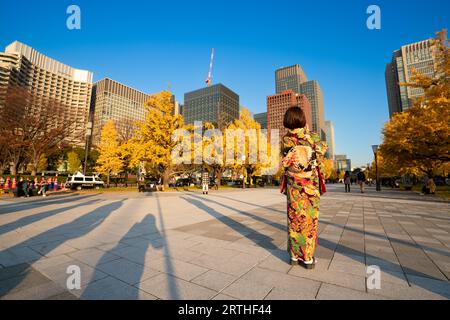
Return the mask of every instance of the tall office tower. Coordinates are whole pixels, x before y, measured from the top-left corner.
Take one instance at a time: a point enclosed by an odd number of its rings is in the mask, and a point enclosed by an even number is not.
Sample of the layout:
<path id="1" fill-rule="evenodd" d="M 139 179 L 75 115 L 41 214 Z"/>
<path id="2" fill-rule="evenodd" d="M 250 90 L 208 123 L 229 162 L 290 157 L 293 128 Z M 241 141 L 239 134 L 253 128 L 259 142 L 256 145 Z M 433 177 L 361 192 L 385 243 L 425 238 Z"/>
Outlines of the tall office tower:
<path id="1" fill-rule="evenodd" d="M 222 84 L 216 84 L 209 87 L 202 88 L 191 92 L 185 93 L 184 97 L 183 114 L 185 122 L 191 124 L 195 121 L 210 122 L 214 124 L 221 129 L 225 127 L 226 125 L 239 117 L 239 110 L 240 106 L 239 101 L 239 96 L 234 92 Z"/>
<path id="2" fill-rule="evenodd" d="M 182 115 L 183 109 L 183 105 L 177 101 L 175 101 L 173 114 L 176 115 Z"/>
<path id="3" fill-rule="evenodd" d="M 320 135 L 323 140 L 325 138 L 324 127 L 324 105 L 323 94 L 319 84 L 316 80 L 307 81 L 308 79 L 302 68 L 298 64 L 292 66 L 280 68 L 275 71 L 275 76 L 276 92 L 280 93 L 285 90 L 290 90 L 300 94 L 305 94 L 311 104 L 312 116 L 312 126 L 309 128 Z"/>
<path id="4" fill-rule="evenodd" d="M 93 113 L 93 135 L 92 140 L 94 144 L 100 143 L 101 130 L 104 124 L 109 120 L 113 120 L 119 133 L 119 137 L 127 139 L 131 136 L 137 127 L 136 122 L 145 120 L 146 111 L 145 102 L 149 99 L 149 95 L 113 80 L 106 78 L 95 83 L 93 88 L 91 112 Z"/>
<path id="5" fill-rule="evenodd" d="M 326 139 L 328 146 L 327 155 L 326 153 L 327 158 L 332 159 L 334 160 L 335 156 L 335 150 L 334 131 L 334 127 L 332 122 L 330 121 L 325 121 L 324 128 Z"/>
<path id="6" fill-rule="evenodd" d="M 92 72 L 73 68 L 46 56 L 21 42 L 15 41 L 6 47 L 5 53 L 0 53 L 0 109 L 5 106 L 5 98 L 8 90 L 22 89 L 33 98 L 28 109 L 38 113 L 40 106 L 49 101 L 56 102 L 65 110 L 55 120 L 69 127 L 69 134 L 65 140 L 72 145 L 84 146 L 86 127 L 88 122 L 92 88 Z"/>
<path id="7" fill-rule="evenodd" d="M 263 112 L 265 113 L 259 113 L 254 115 L 254 120 L 260 124 L 262 130 L 263 129 L 267 129 L 267 112 Z"/>
<path id="8" fill-rule="evenodd" d="M 281 68 L 276 70 L 275 75 L 276 93 L 280 93 L 286 90 L 291 90 L 297 93 L 301 93 L 300 86 L 304 82 L 308 81 L 307 77 L 302 68 L 297 64 L 295 65 Z"/>
<path id="9" fill-rule="evenodd" d="M 296 93 L 292 90 L 287 90 L 280 93 L 267 97 L 267 127 L 270 135 L 270 130 L 274 129 L 278 129 L 280 137 L 280 142 L 282 142 L 282 137 L 286 134 L 286 130 L 283 125 L 284 115 L 288 108 L 294 105 L 301 107 L 305 114 L 306 118 L 307 125 L 311 128 L 312 123 L 312 119 L 311 106 L 307 98 L 304 94 L 300 94 Z"/>
<path id="10" fill-rule="evenodd" d="M 336 171 L 340 171 L 338 172 L 345 171 L 351 171 L 351 160 L 346 157 L 348 156 L 344 155 L 335 155 L 335 165 Z"/>
<path id="11" fill-rule="evenodd" d="M 432 39 L 422 41 L 402 46 L 399 50 L 394 51 L 391 62 L 387 64 L 385 72 L 385 77 L 390 117 L 397 112 L 402 112 L 408 109 L 412 106 L 412 100 L 423 95 L 423 89 L 401 86 L 400 83 L 411 81 L 413 67 L 419 72 L 426 75 L 433 76 L 435 72 L 435 48 L 432 43 Z"/>
<path id="12" fill-rule="evenodd" d="M 311 130 L 315 132 L 320 135 L 322 139 L 325 139 L 324 126 L 324 103 L 322 91 L 318 82 L 314 80 L 305 82 L 300 85 L 300 93 L 304 94 L 308 99 L 311 105 L 312 115 L 312 125 Z"/>

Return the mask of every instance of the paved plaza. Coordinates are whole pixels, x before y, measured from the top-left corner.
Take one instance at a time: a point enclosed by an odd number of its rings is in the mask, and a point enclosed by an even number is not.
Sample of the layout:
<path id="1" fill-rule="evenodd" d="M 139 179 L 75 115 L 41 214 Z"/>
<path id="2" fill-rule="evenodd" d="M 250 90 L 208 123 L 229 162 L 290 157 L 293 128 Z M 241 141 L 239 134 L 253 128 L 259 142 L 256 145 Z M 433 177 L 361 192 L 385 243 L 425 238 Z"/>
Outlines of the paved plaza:
<path id="1" fill-rule="evenodd" d="M 138 193 L 73 194 L 53 195 L 46 198 L 26 199 L 0 198 L 0 299 L 284 299 L 450 299 L 450 203 L 404 192 L 384 190 L 379 195 L 370 187 L 364 196 L 353 189 L 351 194 L 343 194 L 343 185 L 329 185 L 329 191 L 321 200 L 319 231 L 318 263 L 315 270 L 306 270 L 299 266 L 290 266 L 286 246 L 286 199 L 277 189 L 220 190 L 206 196 L 198 192 Z M 81 289 L 68 290 L 67 284 L 69 266 L 79 266 Z M 367 265 L 380 267 L 380 287 L 376 290 L 367 285 Z"/>

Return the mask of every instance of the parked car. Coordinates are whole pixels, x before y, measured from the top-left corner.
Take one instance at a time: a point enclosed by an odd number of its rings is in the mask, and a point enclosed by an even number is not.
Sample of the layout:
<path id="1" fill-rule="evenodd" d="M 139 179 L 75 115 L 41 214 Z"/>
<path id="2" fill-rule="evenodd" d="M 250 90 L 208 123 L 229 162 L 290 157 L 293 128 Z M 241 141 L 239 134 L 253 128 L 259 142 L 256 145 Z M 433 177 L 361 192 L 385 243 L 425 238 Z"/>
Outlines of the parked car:
<path id="1" fill-rule="evenodd" d="M 67 180 L 65 184 L 65 187 L 73 190 L 80 190 L 86 188 L 94 188 L 99 189 L 100 187 L 104 187 L 104 182 L 97 176 L 86 176 L 79 172 L 78 172 L 74 175 L 69 175 Z"/>
<path id="2" fill-rule="evenodd" d="M 189 186 L 193 183 L 192 180 L 193 179 L 187 178 L 182 178 L 178 179 L 175 183 L 175 187 L 180 187 Z"/>

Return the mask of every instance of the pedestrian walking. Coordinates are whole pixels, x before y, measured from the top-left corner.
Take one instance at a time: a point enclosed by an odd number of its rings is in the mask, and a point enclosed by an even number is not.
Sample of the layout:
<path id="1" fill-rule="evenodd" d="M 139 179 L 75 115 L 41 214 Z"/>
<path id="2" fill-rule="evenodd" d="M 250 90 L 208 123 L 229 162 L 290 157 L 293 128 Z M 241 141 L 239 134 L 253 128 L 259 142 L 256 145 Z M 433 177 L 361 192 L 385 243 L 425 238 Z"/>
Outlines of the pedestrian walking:
<path id="1" fill-rule="evenodd" d="M 0 189 L 3 189 L 5 184 L 5 180 L 3 176 L 0 176 Z"/>
<path id="2" fill-rule="evenodd" d="M 56 176 L 54 179 L 53 187 L 53 191 L 56 192 L 58 189 L 58 179 Z"/>
<path id="3" fill-rule="evenodd" d="M 350 187 L 351 183 L 350 172 L 348 171 L 346 171 L 344 175 L 344 180 L 345 190 L 346 194 L 348 192 L 350 192 Z"/>
<path id="4" fill-rule="evenodd" d="M 23 181 L 22 186 L 22 190 L 25 197 L 29 197 L 30 180 L 27 177 L 27 179 Z"/>
<path id="5" fill-rule="evenodd" d="M 366 177 L 363 171 L 359 171 L 361 172 L 358 172 L 357 177 L 360 188 L 360 192 L 363 193 L 366 191 L 364 189 L 365 185 Z"/>
<path id="6" fill-rule="evenodd" d="M 22 195 L 22 189 L 23 191 L 22 186 L 24 181 L 23 177 L 20 177 L 18 180 L 16 187 L 15 195 L 18 197 L 21 197 Z"/>
<path id="7" fill-rule="evenodd" d="M 308 269 L 313 269 L 317 261 L 314 254 L 317 247 L 319 207 L 321 193 L 325 191 L 321 172 L 322 160 L 327 149 L 326 143 L 320 140 L 319 135 L 310 131 L 306 124 L 306 118 L 302 109 L 297 106 L 292 106 L 285 112 L 283 124 L 288 131 L 283 138 L 283 159 L 282 163 L 285 170 L 282 183 L 281 192 L 286 192 L 287 198 L 288 240 L 288 251 L 290 255 L 292 265 L 299 264 Z"/>
<path id="8" fill-rule="evenodd" d="M 209 173 L 205 168 L 202 173 L 202 190 L 203 194 L 208 194 L 209 188 Z"/>
<path id="9" fill-rule="evenodd" d="M 42 194 L 43 198 L 44 197 L 48 196 L 46 194 L 47 184 L 47 180 L 43 177 L 41 180 L 40 185 L 40 189 L 39 194 Z"/>

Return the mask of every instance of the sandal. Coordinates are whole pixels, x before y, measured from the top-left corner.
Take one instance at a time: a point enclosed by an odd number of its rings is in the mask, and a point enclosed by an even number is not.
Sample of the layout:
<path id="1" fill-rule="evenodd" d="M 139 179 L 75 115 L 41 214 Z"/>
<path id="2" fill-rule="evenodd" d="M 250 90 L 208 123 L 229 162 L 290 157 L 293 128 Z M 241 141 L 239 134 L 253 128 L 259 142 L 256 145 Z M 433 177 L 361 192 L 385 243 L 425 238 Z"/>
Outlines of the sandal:
<path id="1" fill-rule="evenodd" d="M 317 259 L 314 257 L 313 256 L 312 262 L 308 263 L 304 262 L 306 261 L 301 260 L 297 261 L 300 263 L 298 264 L 302 266 L 306 269 L 310 270 L 314 269 L 317 262 Z"/>

